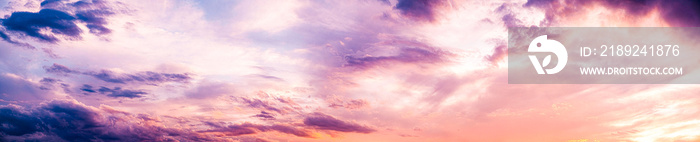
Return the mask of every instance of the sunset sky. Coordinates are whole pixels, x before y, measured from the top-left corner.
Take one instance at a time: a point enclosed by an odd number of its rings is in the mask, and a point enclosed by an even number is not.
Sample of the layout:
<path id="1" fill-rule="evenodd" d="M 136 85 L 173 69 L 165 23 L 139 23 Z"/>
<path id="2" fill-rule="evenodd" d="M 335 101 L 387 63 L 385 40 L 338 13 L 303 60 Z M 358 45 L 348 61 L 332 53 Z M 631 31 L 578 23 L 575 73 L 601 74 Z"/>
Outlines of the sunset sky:
<path id="1" fill-rule="evenodd" d="M 700 141 L 700 85 L 690 84 L 508 84 L 508 27 L 700 27 L 700 2 L 687 0 L 351 0 L 0 0 L 0 103 L 0 141 L 320 141 L 473 141 L 477 142 L 544 141 Z M 700 79 L 700 72 L 688 73 L 684 77 Z"/>

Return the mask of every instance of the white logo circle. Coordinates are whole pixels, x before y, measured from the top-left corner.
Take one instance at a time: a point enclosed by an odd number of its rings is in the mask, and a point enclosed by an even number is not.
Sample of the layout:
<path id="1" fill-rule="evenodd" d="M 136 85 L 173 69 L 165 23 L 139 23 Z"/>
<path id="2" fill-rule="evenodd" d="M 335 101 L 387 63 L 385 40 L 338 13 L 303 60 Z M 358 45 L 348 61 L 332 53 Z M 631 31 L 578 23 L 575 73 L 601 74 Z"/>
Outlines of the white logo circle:
<path id="1" fill-rule="evenodd" d="M 568 55 L 565 47 L 559 42 L 555 40 L 548 40 L 547 35 L 543 35 L 534 39 L 530 44 L 528 48 L 528 52 L 535 53 L 552 53 L 556 56 L 558 61 L 556 66 L 552 68 L 548 69 L 542 69 L 550 63 L 551 59 L 551 55 L 547 55 L 543 60 L 541 64 L 538 60 L 535 55 L 529 55 L 529 57 L 538 74 L 555 74 L 559 72 L 564 68 L 566 64 L 568 59 Z"/>

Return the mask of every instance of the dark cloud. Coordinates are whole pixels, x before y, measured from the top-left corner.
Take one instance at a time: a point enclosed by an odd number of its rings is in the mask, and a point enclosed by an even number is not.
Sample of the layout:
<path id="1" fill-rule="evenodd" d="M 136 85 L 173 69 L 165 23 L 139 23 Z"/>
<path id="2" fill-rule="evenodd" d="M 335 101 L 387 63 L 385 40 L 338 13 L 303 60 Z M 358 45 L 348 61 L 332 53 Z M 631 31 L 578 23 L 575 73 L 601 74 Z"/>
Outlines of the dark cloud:
<path id="1" fill-rule="evenodd" d="M 53 73 L 61 75 L 74 74 L 79 74 L 91 76 L 95 78 L 106 82 L 124 84 L 132 82 L 137 82 L 155 85 L 166 82 L 174 82 L 187 83 L 192 79 L 189 74 L 185 73 L 180 74 L 172 73 L 161 73 L 149 71 L 142 72 L 131 74 L 127 74 L 115 73 L 109 70 L 93 71 L 82 72 L 77 70 L 74 70 L 62 65 L 54 63 L 51 67 L 45 67 L 45 70 L 50 73 Z"/>
<path id="2" fill-rule="evenodd" d="M 583 0 L 529 0 L 524 6 L 541 8 L 546 10 L 545 26 L 553 22 L 555 22 L 561 17 L 572 15 L 574 13 L 582 11 L 581 7 L 587 6 L 593 4 L 599 4 L 613 10 L 622 10 L 626 12 L 626 14 L 637 16 L 643 16 L 653 10 L 657 10 L 666 21 L 673 26 L 686 27 L 695 27 L 700 26 L 700 1 L 684 0 L 675 0 L 671 1 L 661 0 L 599 0 L 595 1 Z"/>
<path id="3" fill-rule="evenodd" d="M 369 67 L 381 63 L 391 62 L 414 63 L 421 63 L 419 62 L 432 63 L 442 61 L 443 56 L 440 52 L 430 51 L 425 49 L 415 48 L 403 48 L 399 51 L 398 55 L 392 56 L 367 57 L 351 57 L 349 56 L 345 58 L 347 62 L 346 66 Z"/>
<path id="4" fill-rule="evenodd" d="M 107 5 L 107 1 L 97 0 L 83 0 L 72 3 L 69 3 L 69 1 L 63 0 L 47 0 L 41 3 L 42 8 L 49 9 L 57 9 L 66 11 L 70 11 L 71 13 L 75 13 L 76 20 L 85 23 L 90 32 L 96 35 L 101 35 L 111 33 L 111 30 L 105 27 L 108 23 L 105 17 L 115 14 L 113 9 Z"/>
<path id="5" fill-rule="evenodd" d="M 257 77 L 270 80 L 279 81 L 284 81 L 284 79 L 274 76 L 267 75 L 255 74 L 254 75 L 250 75 L 250 76 Z"/>
<path id="6" fill-rule="evenodd" d="M 402 15 L 409 17 L 416 20 L 423 21 L 427 21 L 431 22 L 435 20 L 436 20 L 437 13 L 436 15 L 437 9 L 437 7 L 445 3 L 445 1 L 443 0 L 399 0 L 395 7 L 393 8 L 400 10 Z"/>
<path id="7" fill-rule="evenodd" d="M 114 14 L 110 8 L 106 6 L 105 2 L 100 0 L 80 1 L 73 3 L 68 3 L 68 1 L 58 0 L 47 0 L 40 3 L 42 8 L 38 13 L 29 12 L 14 12 L 6 19 L 2 19 L 2 25 L 6 30 L 24 34 L 24 35 L 36 38 L 41 41 L 55 43 L 59 41 L 60 36 L 69 39 L 82 39 L 81 35 L 82 31 L 77 24 L 80 22 L 84 23 L 91 33 L 98 35 L 111 34 L 111 30 L 106 27 L 108 23 L 105 17 Z M 5 41 L 30 48 L 31 45 L 17 41 L 11 39 L 9 35 L 1 32 L 0 35 Z M 39 32 L 44 29 L 47 29 L 52 33 L 50 34 Z"/>
<path id="8" fill-rule="evenodd" d="M 85 84 L 79 89 L 82 91 L 88 93 L 97 93 L 104 94 L 109 97 L 118 98 L 139 98 L 144 97 L 143 95 L 149 93 L 143 92 L 145 91 L 135 90 L 123 89 L 120 87 L 115 87 L 112 89 L 102 86 L 98 89 L 93 88 L 93 86 Z"/>
<path id="9" fill-rule="evenodd" d="M 76 12 L 76 17 L 80 20 L 86 23 L 87 28 L 91 30 L 89 31 L 94 34 L 99 35 L 107 34 L 111 33 L 111 30 L 105 27 L 107 23 L 106 19 L 103 17 L 114 14 L 110 11 L 102 10 L 89 10 L 85 11 L 81 11 L 77 13 Z"/>
<path id="10" fill-rule="evenodd" d="M 371 133 L 377 130 L 351 122 L 348 122 L 340 120 L 328 115 L 320 113 L 315 113 L 305 118 L 303 122 L 305 125 L 324 130 L 331 130 L 343 132 Z"/>
<path id="11" fill-rule="evenodd" d="M 83 0 L 72 3 L 69 3 L 67 4 L 76 8 L 82 9 L 94 7 L 95 8 L 105 8 L 105 6 L 104 6 L 106 2 L 105 0 Z"/>
<path id="12" fill-rule="evenodd" d="M 121 97 L 130 98 L 138 98 L 143 97 L 142 95 L 148 93 L 141 91 L 137 90 L 133 90 L 121 89 L 120 87 L 116 87 L 113 89 L 112 89 L 105 87 L 101 87 L 98 91 L 103 94 L 107 94 L 107 96 L 117 98 Z"/>
<path id="13" fill-rule="evenodd" d="M 556 0 L 528 0 L 524 6 L 540 6 L 548 4 L 553 2 L 554 1 Z"/>
<path id="14" fill-rule="evenodd" d="M 27 12 L 15 12 L 11 14 L 9 18 L 2 20 L 2 24 L 7 30 L 20 32 L 43 41 L 54 43 L 59 39 L 52 35 L 39 33 L 41 29 L 46 28 L 50 29 L 51 33 L 58 35 L 63 35 L 72 38 L 80 38 L 81 29 L 73 22 L 77 19 L 76 18 L 67 13 L 61 11 L 50 9 L 43 9 L 37 13 Z"/>
<path id="15" fill-rule="evenodd" d="M 700 1 L 694 1 L 690 0 L 688 1 L 667 1 L 659 2 L 661 8 L 661 12 L 666 20 L 668 22 L 675 26 L 688 27 L 696 27 L 700 26 Z M 631 7 L 627 9 L 632 9 Z"/>
<path id="16" fill-rule="evenodd" d="M 60 88 L 62 88 L 64 92 L 70 92 L 70 88 L 69 90 L 70 85 L 66 83 L 65 84 L 62 80 L 53 78 L 43 78 L 43 79 L 39 81 L 41 85 L 39 88 L 43 90 L 51 90 L 55 88 L 56 86 L 60 86 Z"/>
<path id="17" fill-rule="evenodd" d="M 0 38 L 1 38 L 7 42 L 13 44 L 24 47 L 28 49 L 35 49 L 37 48 L 27 43 L 22 42 L 14 40 L 8 35 L 5 33 L 1 31 L 0 32 Z"/>
<path id="18" fill-rule="evenodd" d="M 42 83 L 51 83 L 49 84 L 60 82 L 60 81 L 59 79 L 49 78 L 43 78 L 43 79 L 39 81 Z"/>
<path id="19" fill-rule="evenodd" d="M 139 122 L 144 120 L 133 119 L 139 117 L 127 117 L 108 114 L 96 108 L 83 105 L 75 101 L 62 101 L 57 100 L 44 103 L 36 107 L 30 108 L 14 105 L 10 105 L 0 106 L 0 133 L 4 137 L 0 137 L 4 141 L 28 141 L 49 140 L 54 141 L 58 140 L 63 141 L 173 141 L 180 140 L 188 141 L 205 140 L 206 138 L 176 129 L 172 129 L 154 126 L 142 126 L 133 122 Z"/>
<path id="20" fill-rule="evenodd" d="M 220 132 L 228 136 L 236 136 L 250 134 L 255 134 L 257 129 L 255 128 L 259 125 L 255 125 L 248 123 L 244 123 L 246 124 L 236 125 L 231 125 L 224 127 L 219 127 L 214 129 L 202 131 L 199 132 Z"/>
<path id="21" fill-rule="evenodd" d="M 452 56 L 452 53 L 440 49 L 418 40 L 397 36 L 387 36 L 375 39 L 364 39 L 368 41 L 355 40 L 354 39 L 346 44 L 350 47 L 344 47 L 337 50 L 346 50 L 336 54 L 344 55 L 342 66 L 364 68 L 372 67 L 380 65 L 397 64 L 427 64 L 440 63 L 446 61 L 447 57 Z M 357 42 L 370 42 L 368 43 L 355 43 Z M 350 45 L 352 44 L 360 44 L 351 46 Z"/>
<path id="22" fill-rule="evenodd" d="M 44 7 L 58 4 L 63 0 L 46 0 L 40 3 L 41 8 L 42 7 Z"/>
<path id="23" fill-rule="evenodd" d="M 277 124 L 275 125 L 269 126 L 266 128 L 273 130 L 284 133 L 290 134 L 301 137 L 312 137 L 308 131 L 291 126 L 287 125 Z"/>
<path id="24" fill-rule="evenodd" d="M 376 0 L 382 3 L 382 4 L 386 4 L 389 5 L 392 3 L 388 0 Z"/>
<path id="25" fill-rule="evenodd" d="M 54 63 L 52 66 L 48 67 L 44 67 L 45 71 L 49 73 L 53 73 L 62 75 L 66 75 L 74 73 L 79 73 L 79 71 L 76 71 L 69 68 L 63 65 L 58 64 Z"/>
<path id="26" fill-rule="evenodd" d="M 255 134 L 259 132 L 275 131 L 283 133 L 290 134 L 301 137 L 311 137 L 311 133 L 306 130 L 287 125 L 278 124 L 272 125 L 263 125 L 248 123 L 230 125 L 226 126 L 222 126 L 222 124 L 214 123 L 204 123 L 215 128 L 209 130 L 201 131 L 199 132 L 215 132 L 222 133 L 228 136 L 237 136 L 251 134 Z"/>
<path id="27" fill-rule="evenodd" d="M 182 74 L 160 73 L 148 71 L 132 74 L 120 74 L 107 70 L 102 70 L 98 72 L 84 72 L 83 74 L 91 76 L 103 81 L 113 83 L 119 83 L 124 84 L 130 82 L 158 83 L 169 82 L 179 82 L 184 83 L 188 82 L 191 78 L 188 74 Z"/>
<path id="28" fill-rule="evenodd" d="M 85 84 L 79 89 L 82 91 L 89 93 L 93 93 L 97 92 L 97 91 L 93 89 L 93 86 Z"/>
<path id="29" fill-rule="evenodd" d="M 254 115 L 253 117 L 257 117 L 265 120 L 273 120 L 276 118 L 273 116 L 274 114 L 269 113 L 265 111 L 261 111 L 261 113 L 259 114 Z"/>

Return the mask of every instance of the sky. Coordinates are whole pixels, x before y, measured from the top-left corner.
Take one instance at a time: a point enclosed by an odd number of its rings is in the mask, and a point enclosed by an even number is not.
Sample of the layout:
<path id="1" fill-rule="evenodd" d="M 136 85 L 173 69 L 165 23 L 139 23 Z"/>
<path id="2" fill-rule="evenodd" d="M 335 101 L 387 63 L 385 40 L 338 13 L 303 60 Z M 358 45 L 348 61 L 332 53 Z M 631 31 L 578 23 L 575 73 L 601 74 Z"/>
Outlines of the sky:
<path id="1" fill-rule="evenodd" d="M 326 141 L 626 141 L 700 141 L 700 86 L 693 84 L 508 84 L 507 49 L 508 27 L 695 27 L 700 25 L 700 2 L 684 0 L 403 0 L 148 0 L 0 0 L 0 105 L 0 139 L 6 141 Z"/>

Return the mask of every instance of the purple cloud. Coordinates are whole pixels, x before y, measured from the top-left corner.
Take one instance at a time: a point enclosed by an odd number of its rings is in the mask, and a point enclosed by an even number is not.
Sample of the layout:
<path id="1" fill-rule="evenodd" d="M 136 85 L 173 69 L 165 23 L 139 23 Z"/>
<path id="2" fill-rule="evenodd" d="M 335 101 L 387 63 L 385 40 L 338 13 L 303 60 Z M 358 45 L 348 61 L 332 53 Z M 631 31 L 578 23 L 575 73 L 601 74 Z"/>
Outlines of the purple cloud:
<path id="1" fill-rule="evenodd" d="M 442 56 L 440 52 L 435 52 L 417 48 L 401 48 L 398 55 L 392 56 L 368 57 L 346 57 L 347 65 L 348 66 L 368 67 L 378 63 L 387 62 L 395 62 L 410 63 L 423 62 L 430 63 L 439 62 L 442 60 Z"/>
<path id="2" fill-rule="evenodd" d="M 593 4 L 601 4 L 611 9 L 615 9 L 624 10 L 627 14 L 635 16 L 643 16 L 653 10 L 658 10 L 665 21 L 674 26 L 685 27 L 694 27 L 700 25 L 700 2 L 696 1 L 675 1 L 653 0 L 641 0 L 631 1 L 609 0 L 593 1 L 583 0 L 565 0 L 561 1 L 555 0 L 530 0 L 523 6 L 529 6 L 541 8 L 546 10 L 546 16 L 545 23 L 557 22 L 559 16 L 566 16 L 572 13 L 579 12 L 581 7 Z"/>
<path id="3" fill-rule="evenodd" d="M 441 5 L 446 1 L 440 0 L 399 0 L 395 7 L 393 8 L 400 10 L 402 15 L 406 16 L 419 21 L 426 21 L 430 22 L 435 21 L 437 16 L 436 13 L 437 10 L 437 6 Z"/>
<path id="4" fill-rule="evenodd" d="M 274 114 L 269 113 L 265 111 L 261 111 L 261 113 L 259 114 L 254 115 L 253 117 L 257 117 L 265 120 L 275 120 Z"/>
<path id="5" fill-rule="evenodd" d="M 208 125 L 214 127 L 214 129 L 207 130 L 199 132 L 219 132 L 229 136 L 237 136 L 257 133 L 259 131 L 263 132 L 270 131 L 277 131 L 283 133 L 290 134 L 301 137 L 311 137 L 311 135 L 308 131 L 291 126 L 278 124 L 266 126 L 267 125 L 262 125 L 249 123 L 237 124 L 225 126 L 221 126 L 221 124 L 213 123 L 205 123 Z"/>
<path id="6" fill-rule="evenodd" d="M 340 120 L 328 115 L 321 113 L 315 113 L 303 119 L 304 124 L 318 129 L 325 130 L 330 130 L 344 132 L 370 133 L 376 131 L 374 129 L 351 122 L 348 122 Z"/>
<path id="7" fill-rule="evenodd" d="M 102 71 L 95 72 L 89 71 L 91 72 L 83 72 L 83 74 L 88 75 L 103 81 L 113 83 L 117 83 L 124 84 L 130 82 L 140 82 L 149 83 L 154 84 L 152 83 L 173 82 L 179 82 L 184 83 L 188 82 L 191 78 L 188 74 L 181 74 L 161 73 L 153 72 L 149 71 L 132 74 L 123 74 L 115 73 L 111 71 L 107 70 L 100 70 Z"/>
<path id="8" fill-rule="evenodd" d="M 114 141 L 161 141 L 184 140 L 188 141 L 207 140 L 207 138 L 180 130 L 155 126 L 144 126 L 130 122 L 146 121 L 144 120 L 129 120 L 133 118 L 120 116 L 112 115 L 95 108 L 84 105 L 75 101 L 64 101 L 54 100 L 40 105 L 36 107 L 24 107 L 16 105 L 10 105 L 0 106 L 0 121 L 3 125 L 0 129 L 0 134 L 3 135 L 2 139 L 8 141 L 99 141 L 103 140 Z"/>
<path id="9" fill-rule="evenodd" d="M 132 82 L 138 82 L 155 85 L 160 83 L 169 82 L 174 82 L 187 83 L 191 79 L 190 74 L 184 73 L 180 74 L 170 73 L 161 73 L 149 71 L 135 73 L 133 74 L 125 74 L 115 73 L 109 70 L 91 71 L 87 71 L 83 72 L 76 70 L 71 69 L 63 65 L 58 64 L 54 63 L 51 67 L 45 67 L 46 72 L 53 73 L 61 75 L 74 74 L 79 74 L 91 76 L 95 78 L 106 82 L 124 84 Z"/>
<path id="10" fill-rule="evenodd" d="M 73 38 L 80 38 L 80 34 L 81 30 L 74 22 L 76 18 L 62 11 L 55 10 L 51 9 L 43 9 L 37 13 L 27 12 L 15 12 L 11 14 L 9 18 L 2 20 L 2 24 L 7 30 L 19 32 L 23 33 L 29 36 L 34 37 L 42 41 L 53 43 L 57 42 L 59 40 L 54 36 L 38 32 L 43 28 L 49 28 L 53 34 L 64 35 Z"/>
<path id="11" fill-rule="evenodd" d="M 266 101 L 264 101 L 260 99 L 253 98 L 239 97 L 240 101 L 246 104 L 250 107 L 255 108 L 260 108 L 269 111 L 280 113 L 286 113 L 286 111 L 282 109 L 278 108 L 274 106 L 270 103 Z"/>
<path id="12" fill-rule="evenodd" d="M 101 35 L 111 33 L 111 30 L 106 27 L 107 23 L 105 17 L 114 14 L 109 8 L 105 6 L 103 1 L 94 1 L 90 2 L 80 1 L 73 3 L 66 3 L 60 0 L 47 0 L 40 3 L 42 9 L 38 12 L 14 12 L 6 19 L 2 19 L 2 25 L 8 31 L 19 33 L 38 39 L 40 41 L 51 43 L 57 43 L 60 39 L 55 35 L 62 35 L 69 39 L 81 39 L 82 30 L 78 26 L 79 22 L 85 23 L 90 32 L 96 35 Z M 9 35 L 0 31 L 0 36 L 7 42 L 33 49 L 31 45 L 11 39 Z M 47 29 L 53 34 L 46 34 L 39 31 L 43 29 Z"/>
<path id="13" fill-rule="evenodd" d="M 63 65 L 58 64 L 54 63 L 52 66 L 48 67 L 44 67 L 45 71 L 49 73 L 53 73 L 61 75 L 66 75 L 74 73 L 79 73 L 79 71 L 76 71 L 69 68 Z"/>
<path id="14" fill-rule="evenodd" d="M 99 92 L 101 94 L 106 94 L 106 96 L 116 98 L 139 98 L 144 97 L 143 95 L 149 93 L 143 92 L 145 91 L 135 90 L 123 89 L 120 87 L 116 87 L 112 89 L 103 86 L 96 90 L 90 85 L 85 84 L 79 89 L 83 91 L 83 92 L 90 93 L 95 93 Z"/>
<path id="15" fill-rule="evenodd" d="M 346 102 L 342 101 L 332 102 L 331 103 L 329 106 L 329 107 L 336 108 L 342 108 L 353 109 L 357 109 L 368 106 L 369 104 L 366 100 L 358 99 L 354 99 L 356 100 L 351 100 Z"/>

